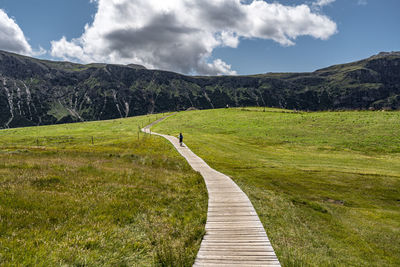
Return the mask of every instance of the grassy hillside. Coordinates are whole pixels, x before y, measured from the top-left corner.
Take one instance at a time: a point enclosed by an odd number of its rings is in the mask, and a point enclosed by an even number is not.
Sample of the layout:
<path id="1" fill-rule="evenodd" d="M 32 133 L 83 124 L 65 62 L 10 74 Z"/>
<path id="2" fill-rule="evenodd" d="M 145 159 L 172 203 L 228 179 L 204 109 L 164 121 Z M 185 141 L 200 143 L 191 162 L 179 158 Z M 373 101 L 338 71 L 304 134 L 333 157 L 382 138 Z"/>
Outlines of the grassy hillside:
<path id="1" fill-rule="evenodd" d="M 356 62 L 333 66 L 310 73 L 273 73 L 245 76 L 189 76 L 158 70 L 147 70 L 140 66 L 127 65 L 97 64 L 82 65 L 66 62 L 54 62 L 36 59 L 11 53 L 0 51 L 0 128 L 9 128 L 111 119 L 170 111 L 186 110 L 192 107 L 203 109 L 250 106 L 273 107 L 302 110 L 366 110 L 371 109 L 400 110 L 400 52 L 384 53 Z"/>
<path id="2" fill-rule="evenodd" d="M 231 176 L 249 196 L 257 211 L 277 252 L 278 257 L 284 266 L 400 266 L 400 149 L 399 112 L 333 112 L 299 113 L 281 110 L 268 110 L 254 109 L 227 109 L 185 112 L 180 113 L 153 127 L 153 131 L 175 135 L 182 130 L 185 143 L 196 153 L 203 158 L 213 167 Z"/>
<path id="3" fill-rule="evenodd" d="M 192 171 L 173 148 L 162 138 L 138 135 L 138 127 L 157 119 L 154 115 L 119 120 L 6 130 L 0 131 L 0 266 L 54 266 L 59 265 L 82 266 L 137 266 L 164 265 L 172 262 L 177 266 L 191 266 L 199 247 L 206 219 L 207 193 L 201 176 Z"/>

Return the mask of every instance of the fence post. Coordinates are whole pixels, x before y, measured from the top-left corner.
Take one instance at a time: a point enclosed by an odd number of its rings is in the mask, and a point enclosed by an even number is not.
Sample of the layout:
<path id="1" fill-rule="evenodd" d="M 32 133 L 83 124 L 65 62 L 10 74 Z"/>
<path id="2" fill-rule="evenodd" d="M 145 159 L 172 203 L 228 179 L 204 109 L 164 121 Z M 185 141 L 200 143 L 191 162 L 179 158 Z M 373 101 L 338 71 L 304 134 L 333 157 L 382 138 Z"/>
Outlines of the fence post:
<path id="1" fill-rule="evenodd" d="M 94 145 L 94 137 L 92 135 L 91 140 L 92 145 Z"/>

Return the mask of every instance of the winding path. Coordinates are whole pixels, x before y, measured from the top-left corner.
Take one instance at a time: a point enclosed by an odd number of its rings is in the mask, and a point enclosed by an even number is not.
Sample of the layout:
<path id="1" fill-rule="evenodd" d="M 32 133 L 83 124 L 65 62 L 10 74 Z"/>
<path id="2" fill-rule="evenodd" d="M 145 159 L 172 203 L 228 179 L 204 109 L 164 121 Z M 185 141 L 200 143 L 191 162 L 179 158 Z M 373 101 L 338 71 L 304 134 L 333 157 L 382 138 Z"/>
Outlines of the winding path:
<path id="1" fill-rule="evenodd" d="M 161 136 L 165 138 L 172 143 L 179 153 L 185 158 L 195 171 L 198 171 L 204 178 L 207 188 L 209 197 L 206 227 L 206 233 L 202 241 L 201 246 L 195 261 L 194 266 L 280 266 L 279 262 L 263 227 L 255 210 L 247 196 L 229 177 L 209 167 L 206 162 L 196 155 L 186 146 L 181 147 L 176 137 L 151 132 L 150 128 L 155 124 L 166 118 L 165 116 L 142 129 L 143 132 L 149 133 Z"/>

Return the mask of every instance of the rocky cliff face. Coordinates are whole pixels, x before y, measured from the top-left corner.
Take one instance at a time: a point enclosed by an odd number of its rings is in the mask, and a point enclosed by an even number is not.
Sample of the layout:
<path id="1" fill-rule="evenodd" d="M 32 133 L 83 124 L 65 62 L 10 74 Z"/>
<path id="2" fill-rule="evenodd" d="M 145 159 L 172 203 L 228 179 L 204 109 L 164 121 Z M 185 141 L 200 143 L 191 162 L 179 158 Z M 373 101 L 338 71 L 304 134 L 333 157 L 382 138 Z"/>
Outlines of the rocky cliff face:
<path id="1" fill-rule="evenodd" d="M 248 76 L 192 77 L 164 71 L 149 70 L 137 65 L 119 65 L 97 64 L 82 65 L 65 62 L 55 62 L 40 60 L 0 51 L 0 128 L 4 128 L 117 118 L 165 111 L 184 110 L 190 107 L 195 107 L 200 109 L 230 106 L 269 106 L 294 109 L 309 110 L 348 109 L 400 109 L 400 52 L 383 53 L 364 60 L 348 64 L 334 66 L 311 73 L 302 73 L 268 74 Z"/>

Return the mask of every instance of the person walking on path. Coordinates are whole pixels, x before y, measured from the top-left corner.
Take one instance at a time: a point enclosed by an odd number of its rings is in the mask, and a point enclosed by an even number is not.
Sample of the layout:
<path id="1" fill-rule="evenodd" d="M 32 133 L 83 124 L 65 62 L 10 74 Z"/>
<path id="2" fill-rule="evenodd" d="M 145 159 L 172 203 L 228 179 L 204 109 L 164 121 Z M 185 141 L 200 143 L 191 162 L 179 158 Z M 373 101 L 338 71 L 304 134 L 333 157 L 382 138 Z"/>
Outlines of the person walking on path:
<path id="1" fill-rule="evenodd" d="M 180 146 L 183 146 L 183 136 L 181 132 L 179 135 L 179 140 Z"/>

